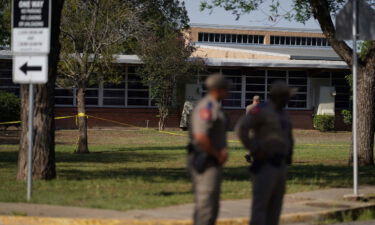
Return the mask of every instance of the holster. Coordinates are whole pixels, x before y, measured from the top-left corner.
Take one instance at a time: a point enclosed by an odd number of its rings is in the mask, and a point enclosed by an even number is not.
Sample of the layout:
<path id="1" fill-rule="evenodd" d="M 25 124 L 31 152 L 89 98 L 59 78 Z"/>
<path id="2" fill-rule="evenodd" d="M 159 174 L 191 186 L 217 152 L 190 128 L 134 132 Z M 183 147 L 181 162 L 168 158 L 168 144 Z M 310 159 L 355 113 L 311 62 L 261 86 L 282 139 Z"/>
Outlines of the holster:
<path id="1" fill-rule="evenodd" d="M 204 151 L 202 150 L 201 150 L 191 143 L 189 143 L 187 147 L 188 152 L 192 157 L 190 162 L 189 162 L 191 165 L 199 174 L 204 172 L 209 165 L 213 164 L 217 164 L 217 160 Z"/>
<path id="2" fill-rule="evenodd" d="M 286 156 L 281 154 L 276 154 L 266 160 L 262 160 L 254 159 L 253 163 L 251 164 L 249 169 L 250 171 L 251 172 L 255 174 L 258 173 L 263 166 L 268 163 L 274 167 L 278 168 L 282 166 L 287 160 Z"/>

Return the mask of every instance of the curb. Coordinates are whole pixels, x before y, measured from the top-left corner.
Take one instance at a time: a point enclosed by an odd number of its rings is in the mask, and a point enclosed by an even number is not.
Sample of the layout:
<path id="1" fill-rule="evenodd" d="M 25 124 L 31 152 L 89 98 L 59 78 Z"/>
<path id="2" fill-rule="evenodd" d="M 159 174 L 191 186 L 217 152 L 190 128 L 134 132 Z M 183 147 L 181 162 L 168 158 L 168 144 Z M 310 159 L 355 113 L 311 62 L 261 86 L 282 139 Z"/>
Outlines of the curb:
<path id="1" fill-rule="evenodd" d="M 36 217 L 22 216 L 0 216 L 0 225 L 192 225 L 192 220 L 169 220 L 165 219 L 147 220 L 125 219 L 89 219 L 67 218 Z M 338 210 L 327 210 L 315 212 L 297 213 L 293 213 L 281 216 L 281 223 L 292 223 L 332 219 L 342 219 L 345 215 L 349 215 L 354 219 L 360 215 L 364 210 L 375 210 L 375 204 L 368 204 L 368 205 L 344 209 Z M 219 219 L 216 224 L 219 225 L 249 225 L 249 218 L 232 218 L 230 219 Z"/>

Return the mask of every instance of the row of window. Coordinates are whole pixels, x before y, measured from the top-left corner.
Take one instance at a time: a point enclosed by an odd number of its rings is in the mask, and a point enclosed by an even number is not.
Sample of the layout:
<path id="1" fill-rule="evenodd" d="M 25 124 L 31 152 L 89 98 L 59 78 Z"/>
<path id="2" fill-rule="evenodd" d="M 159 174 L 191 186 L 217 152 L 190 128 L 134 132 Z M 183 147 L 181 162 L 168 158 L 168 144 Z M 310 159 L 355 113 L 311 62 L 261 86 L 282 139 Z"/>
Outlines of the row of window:
<path id="1" fill-rule="evenodd" d="M 211 33 L 207 33 L 199 32 L 198 35 L 198 41 L 201 42 L 205 42 L 224 43 L 228 43 L 249 44 L 264 44 L 264 36 L 262 35 L 254 35 L 234 34 L 229 34 Z"/>
<path id="2" fill-rule="evenodd" d="M 103 83 L 103 82 L 98 85 L 87 88 L 85 101 L 88 106 L 111 107 L 150 107 L 154 106 L 154 104 L 150 97 L 149 88 L 142 83 L 140 78 L 136 72 L 136 67 L 126 67 L 123 76 L 123 80 L 119 83 Z M 76 88 L 56 88 L 55 97 L 56 105 L 61 106 L 76 106 Z"/>
<path id="3" fill-rule="evenodd" d="M 277 80 L 284 80 L 291 87 L 298 88 L 298 93 L 289 102 L 287 107 L 291 109 L 307 109 L 307 88 L 308 84 L 307 73 L 306 71 L 296 71 L 274 70 L 259 70 L 247 72 L 243 72 L 241 69 L 235 70 L 222 69 L 220 70 L 210 71 L 210 73 L 215 72 L 222 72 L 232 83 L 232 88 L 229 92 L 228 97 L 222 101 L 223 107 L 236 108 L 244 108 L 246 105 L 251 104 L 253 96 L 257 95 L 260 96 L 262 101 L 266 101 L 269 97 L 270 84 Z M 208 75 L 200 75 L 199 82 L 202 84 Z M 206 93 L 206 89 L 203 89 L 202 94 Z"/>
<path id="4" fill-rule="evenodd" d="M 270 84 L 277 80 L 284 80 L 289 86 L 297 88 L 298 92 L 289 103 L 287 107 L 291 109 L 308 109 L 312 104 L 308 104 L 309 82 L 307 71 L 285 70 L 253 70 L 231 69 L 212 69 L 206 74 L 199 75 L 198 83 L 203 84 L 208 74 L 215 72 L 222 72 L 233 84 L 228 97 L 223 102 L 223 107 L 234 108 L 243 108 L 251 102 L 254 95 L 259 95 L 265 102 L 269 97 Z M 100 83 L 99 85 L 87 87 L 86 96 L 86 102 L 87 106 L 106 107 L 154 107 L 155 105 L 150 96 L 149 88 L 143 84 L 136 72 L 136 67 L 130 66 L 125 68 L 122 82 L 114 84 L 108 83 Z M 330 78 L 330 84 L 336 88 L 335 104 L 337 109 L 350 108 L 350 89 L 345 78 L 346 72 L 325 72 L 318 75 L 314 75 L 314 77 Z M 0 90 L 4 90 L 19 95 L 19 85 L 12 83 L 12 71 L 10 63 L 0 63 Z M 56 88 L 55 95 L 55 101 L 57 106 L 76 106 L 76 88 Z M 202 84 L 201 95 L 207 93 Z"/>
<path id="5" fill-rule="evenodd" d="M 271 40 L 270 41 L 271 45 L 283 45 L 302 46 L 325 47 L 330 46 L 330 44 L 327 40 L 326 38 L 306 37 L 299 37 L 279 36 L 271 36 Z"/>

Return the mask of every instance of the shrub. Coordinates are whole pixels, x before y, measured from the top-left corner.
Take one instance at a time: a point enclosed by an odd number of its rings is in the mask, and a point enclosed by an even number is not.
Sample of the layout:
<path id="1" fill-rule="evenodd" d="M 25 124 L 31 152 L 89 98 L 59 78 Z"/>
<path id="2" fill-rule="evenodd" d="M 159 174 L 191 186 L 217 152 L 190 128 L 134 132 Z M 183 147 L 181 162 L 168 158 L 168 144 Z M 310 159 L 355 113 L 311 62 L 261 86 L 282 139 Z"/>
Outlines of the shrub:
<path id="1" fill-rule="evenodd" d="M 335 117 L 332 115 L 315 115 L 313 120 L 314 128 L 322 132 L 330 131 L 334 129 L 334 127 Z"/>
<path id="2" fill-rule="evenodd" d="M 343 110 L 342 109 L 341 114 L 343 118 L 343 122 L 347 125 L 352 125 L 352 112 L 349 110 Z"/>
<path id="3" fill-rule="evenodd" d="M 20 120 L 20 100 L 16 95 L 4 91 L 0 91 L 0 122 L 5 122 L 16 121 Z"/>

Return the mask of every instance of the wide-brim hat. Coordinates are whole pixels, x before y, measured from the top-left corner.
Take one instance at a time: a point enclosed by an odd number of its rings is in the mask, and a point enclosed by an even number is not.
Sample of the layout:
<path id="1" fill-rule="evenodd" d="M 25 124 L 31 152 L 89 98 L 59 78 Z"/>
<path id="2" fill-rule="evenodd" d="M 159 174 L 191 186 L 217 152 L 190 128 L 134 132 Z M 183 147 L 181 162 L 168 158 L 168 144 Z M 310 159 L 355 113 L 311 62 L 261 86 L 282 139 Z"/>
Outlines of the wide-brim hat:
<path id="1" fill-rule="evenodd" d="M 287 95 L 290 97 L 294 96 L 298 91 L 298 88 L 292 88 L 287 85 L 284 81 L 280 80 L 278 80 L 271 84 L 270 91 L 270 95 L 272 96 L 283 95 Z"/>
<path id="2" fill-rule="evenodd" d="M 207 79 L 206 78 L 205 85 L 208 90 L 217 89 L 224 89 L 229 90 L 231 87 L 231 81 L 225 78 L 224 75 L 223 75 L 219 73 L 213 73 L 215 74 L 211 74 Z"/>

